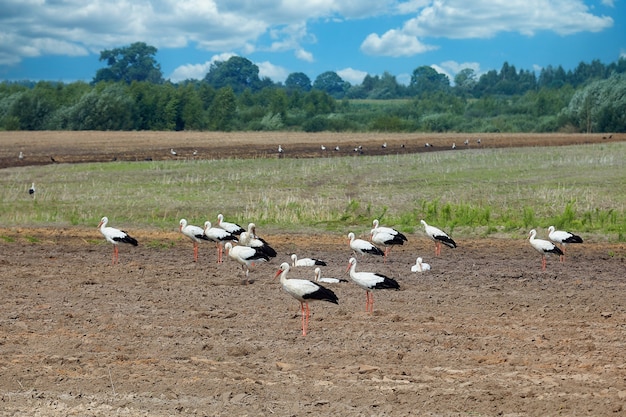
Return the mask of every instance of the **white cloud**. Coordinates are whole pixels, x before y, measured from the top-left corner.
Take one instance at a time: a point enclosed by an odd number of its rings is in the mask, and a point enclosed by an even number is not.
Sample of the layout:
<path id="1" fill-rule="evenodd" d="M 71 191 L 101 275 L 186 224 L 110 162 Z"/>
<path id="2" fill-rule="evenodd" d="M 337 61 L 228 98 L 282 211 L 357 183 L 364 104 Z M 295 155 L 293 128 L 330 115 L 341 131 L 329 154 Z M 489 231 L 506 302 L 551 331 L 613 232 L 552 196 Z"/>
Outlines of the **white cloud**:
<path id="1" fill-rule="evenodd" d="M 473 70 L 477 78 L 481 75 L 480 64 L 475 62 L 458 63 L 455 61 L 445 61 L 437 65 L 436 63 L 430 66 L 439 73 L 444 74 L 449 78 L 451 84 L 454 84 L 454 79 L 457 74 L 464 69 L 469 69 Z"/>
<path id="2" fill-rule="evenodd" d="M 405 34 L 420 37 L 442 37 L 462 39 L 473 38 L 490 38 L 501 32 L 517 32 L 530 37 L 540 31 L 551 31 L 561 35 L 567 35 L 585 31 L 597 32 L 613 26 L 613 18 L 606 16 L 597 16 L 591 13 L 582 0 L 512 0 L 505 2 L 489 0 L 475 0 L 470 4 L 464 0 L 446 0 L 444 1 L 435 1 L 420 11 L 416 17 L 407 21 L 402 29 Z"/>
<path id="3" fill-rule="evenodd" d="M 404 56 L 410 56 L 428 51 L 438 47 L 422 44 L 417 37 L 392 29 L 386 32 L 382 37 L 373 33 L 367 36 L 361 45 L 361 50 L 365 53 L 371 55 L 377 55 L 397 57 Z"/>
<path id="4" fill-rule="evenodd" d="M 204 78 L 208 72 L 212 64 L 217 61 L 226 61 L 231 57 L 237 55 L 229 52 L 212 56 L 210 61 L 199 64 L 187 64 L 177 67 L 168 78 L 173 82 L 178 82 L 191 79 L 200 80 Z"/>
<path id="5" fill-rule="evenodd" d="M 278 66 L 266 61 L 258 63 L 254 63 L 259 67 L 259 78 L 268 77 L 275 82 L 284 82 L 289 74 L 289 73 L 285 68 Z"/>
<path id="6" fill-rule="evenodd" d="M 345 81 L 347 81 L 353 84 L 362 84 L 363 80 L 368 73 L 364 71 L 357 70 L 352 68 L 346 68 L 335 72 Z"/>
<path id="7" fill-rule="evenodd" d="M 300 48 L 301 49 L 296 49 L 295 54 L 296 58 L 297 58 L 304 61 L 310 62 L 314 62 L 314 58 L 312 54 L 312 53 Z"/>

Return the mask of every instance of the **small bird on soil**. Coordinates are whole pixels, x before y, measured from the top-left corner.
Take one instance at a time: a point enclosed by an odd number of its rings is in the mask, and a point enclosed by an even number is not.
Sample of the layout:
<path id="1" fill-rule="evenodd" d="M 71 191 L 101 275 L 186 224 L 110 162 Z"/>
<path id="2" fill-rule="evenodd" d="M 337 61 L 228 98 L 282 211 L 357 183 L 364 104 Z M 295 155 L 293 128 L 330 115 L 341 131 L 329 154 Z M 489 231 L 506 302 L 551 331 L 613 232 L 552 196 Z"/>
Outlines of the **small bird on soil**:
<path id="1" fill-rule="evenodd" d="M 535 238 L 537 233 L 535 229 L 532 229 L 529 233 L 529 241 L 532 247 L 542 255 L 542 270 L 546 270 L 546 256 L 550 254 L 554 254 L 563 255 L 563 252 L 553 243 L 547 240 L 539 239 Z"/>
<path id="2" fill-rule="evenodd" d="M 549 234 L 549 239 L 554 242 L 560 244 L 560 247 L 563 253 L 560 257 L 560 261 L 564 263 L 565 253 L 565 248 L 566 244 L 575 243 L 583 243 L 583 239 L 579 236 L 574 234 L 567 231 L 555 230 L 555 226 L 551 226 L 548 228 Z"/>
<path id="3" fill-rule="evenodd" d="M 101 220 L 98 225 L 99 230 L 105 238 L 109 243 L 113 244 L 113 259 L 112 264 L 117 264 L 119 255 L 118 249 L 118 245 L 120 242 L 130 244 L 134 246 L 138 246 L 138 241 L 134 238 L 130 236 L 127 232 L 111 227 L 107 227 L 108 219 L 105 215 Z"/>

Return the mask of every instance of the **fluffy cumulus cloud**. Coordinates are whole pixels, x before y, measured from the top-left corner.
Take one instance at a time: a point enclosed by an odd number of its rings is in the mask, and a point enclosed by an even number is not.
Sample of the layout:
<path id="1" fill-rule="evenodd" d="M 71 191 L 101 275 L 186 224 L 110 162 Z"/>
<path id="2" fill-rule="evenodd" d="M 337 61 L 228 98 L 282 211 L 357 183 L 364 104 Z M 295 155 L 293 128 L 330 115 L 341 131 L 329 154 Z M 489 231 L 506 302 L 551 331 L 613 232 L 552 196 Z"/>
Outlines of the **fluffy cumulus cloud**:
<path id="1" fill-rule="evenodd" d="M 353 84 L 362 84 L 363 80 L 368 73 L 364 71 L 357 70 L 352 68 L 346 68 L 335 72 L 345 81 L 347 81 Z"/>
<path id="2" fill-rule="evenodd" d="M 444 0 L 426 1 L 414 0 L 401 5 L 398 10 L 415 15 L 406 20 L 401 28 L 390 29 L 381 35 L 372 32 L 362 43 L 361 48 L 366 54 L 392 56 L 409 56 L 436 49 L 437 45 L 428 45 L 424 40 L 444 37 L 454 39 L 489 38 L 503 32 L 515 32 L 530 36 L 542 31 L 551 31 L 563 36 L 581 32 L 597 32 L 611 27 L 614 23 L 612 17 L 595 15 L 582 0 L 509 0 L 505 2 L 496 0 L 476 0 L 469 2 L 465 0 Z M 604 0 L 604 5 L 613 6 L 612 0 Z"/>

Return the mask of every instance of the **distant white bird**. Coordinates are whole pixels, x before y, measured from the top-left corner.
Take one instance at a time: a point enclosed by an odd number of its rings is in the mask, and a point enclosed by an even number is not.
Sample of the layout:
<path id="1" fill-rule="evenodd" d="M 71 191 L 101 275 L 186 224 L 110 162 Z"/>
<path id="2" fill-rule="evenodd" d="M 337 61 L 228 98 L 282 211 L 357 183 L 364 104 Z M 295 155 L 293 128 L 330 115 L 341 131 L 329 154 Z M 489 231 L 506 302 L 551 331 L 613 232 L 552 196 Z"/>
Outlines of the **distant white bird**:
<path id="1" fill-rule="evenodd" d="M 170 150 L 171 155 L 176 156 L 177 154 L 177 153 L 172 147 Z"/>
<path id="2" fill-rule="evenodd" d="M 23 160 L 24 159 L 24 155 L 22 151 L 20 151 L 18 157 L 19 160 Z"/>
<path id="3" fill-rule="evenodd" d="M 477 140 L 478 145 L 479 144 L 481 144 L 481 140 L 479 137 Z"/>
<path id="4" fill-rule="evenodd" d="M 219 213 L 217 217 L 218 221 L 216 226 L 221 228 L 229 232 L 234 235 L 239 235 L 246 230 L 241 227 L 241 226 L 237 224 L 224 221 L 224 216 L 220 214 Z"/>
<path id="5" fill-rule="evenodd" d="M 197 262 L 198 258 L 199 247 L 199 243 L 203 241 L 211 241 L 204 233 L 204 229 L 198 226 L 188 224 L 187 220 L 183 218 L 179 222 L 179 231 L 184 235 L 188 237 L 193 242 L 194 258 L 194 262 Z"/>
<path id="6" fill-rule="evenodd" d="M 109 243 L 113 244 L 113 257 L 112 264 L 117 264 L 119 256 L 118 245 L 120 242 L 130 244 L 134 246 L 138 246 L 138 241 L 134 238 L 130 236 L 127 232 L 111 227 L 107 226 L 108 222 L 108 218 L 106 217 L 102 217 L 98 225 L 98 228 L 102 234 Z"/>
<path id="7" fill-rule="evenodd" d="M 384 149 L 387 148 L 387 142 L 385 142 L 380 146 Z"/>
<path id="8" fill-rule="evenodd" d="M 287 279 L 287 275 L 291 267 L 285 262 L 280 265 L 280 269 L 276 273 L 275 277 L 280 276 L 280 281 L 283 288 L 286 292 L 300 302 L 301 308 L 302 334 L 306 337 L 310 313 L 309 302 L 316 301 L 325 301 L 338 304 L 338 298 L 333 291 L 321 285 L 305 279 Z"/>
<path id="9" fill-rule="evenodd" d="M 454 149 L 456 149 L 456 145 L 457 144 L 453 143 L 451 148 Z"/>
<path id="10" fill-rule="evenodd" d="M 352 257 L 349 261 L 348 267 L 346 271 L 350 271 L 350 276 L 354 283 L 366 291 L 366 312 L 372 313 L 374 301 L 372 291 L 382 289 L 395 289 L 399 291 L 400 287 L 397 281 L 382 274 L 370 272 L 356 272 L 356 265 L 357 263 L 356 258 Z"/>
<path id="11" fill-rule="evenodd" d="M 445 232 L 433 226 L 428 225 L 424 220 L 420 220 L 425 229 L 426 234 L 435 242 L 435 256 L 439 256 L 441 252 L 441 243 L 451 248 L 456 248 L 456 244 L 454 240 L 448 236 Z"/>
<path id="12" fill-rule="evenodd" d="M 28 191 L 29 195 L 31 195 L 34 199 L 35 195 L 35 191 L 36 191 L 35 187 L 35 183 L 33 182 L 31 185 L 31 186 Z"/>
<path id="13" fill-rule="evenodd" d="M 237 236 L 234 235 L 221 228 L 213 227 L 210 221 L 205 221 L 203 230 L 206 237 L 212 241 L 216 243 L 217 251 L 217 263 L 223 263 L 223 252 L 224 246 L 226 242 L 231 241 L 238 242 Z"/>
<path id="14" fill-rule="evenodd" d="M 537 233 L 535 229 L 532 229 L 529 233 L 529 241 L 532 247 L 542 255 L 542 270 L 546 270 L 546 256 L 551 253 L 554 254 L 563 255 L 563 252 L 553 243 L 547 240 L 539 239 L 535 238 Z"/>
<path id="15" fill-rule="evenodd" d="M 337 145 L 338 146 L 335 146 L 334 150 L 337 151 L 341 150 L 339 149 L 341 148 Z"/>
<path id="16" fill-rule="evenodd" d="M 384 256 L 384 252 L 379 248 L 370 242 L 362 239 L 356 238 L 354 232 L 348 233 L 349 245 L 352 250 L 355 254 L 357 253 L 363 256 L 366 254 L 378 256 Z"/>
<path id="17" fill-rule="evenodd" d="M 314 271 L 315 281 L 330 284 L 336 284 L 348 282 L 347 280 L 343 279 L 327 277 L 321 277 L 321 269 L 317 266 Z"/>
<path id="18" fill-rule="evenodd" d="M 411 267 L 411 271 L 414 272 L 422 272 L 431 270 L 431 268 L 430 264 L 422 262 L 422 258 L 418 257 L 415 264 Z"/>
<path id="19" fill-rule="evenodd" d="M 583 243 L 583 239 L 579 236 L 567 231 L 555 230 L 555 226 L 551 226 L 548 228 L 549 234 L 549 239 L 554 242 L 560 244 L 561 249 L 563 253 L 560 257 L 560 261 L 563 262 L 565 255 L 565 248 L 566 244 L 575 243 Z"/>
<path id="20" fill-rule="evenodd" d="M 246 283 L 249 283 L 249 274 L 250 268 L 260 263 L 269 261 L 270 259 L 266 254 L 257 249 L 246 246 L 233 246 L 232 242 L 227 242 L 224 248 L 228 256 L 233 260 L 240 264 L 245 274 Z"/>
<path id="21" fill-rule="evenodd" d="M 322 151 L 326 151 L 326 147 L 323 145 L 321 145 L 321 149 Z"/>
<path id="22" fill-rule="evenodd" d="M 280 154 L 284 152 L 282 147 L 280 144 L 278 147 L 278 153 L 280 153 Z"/>
<path id="23" fill-rule="evenodd" d="M 424 146 L 427 147 L 431 147 L 432 145 L 431 144 L 427 142 L 427 144 L 426 142 Z"/>
<path id="24" fill-rule="evenodd" d="M 325 261 L 313 258 L 304 258 L 298 259 L 297 255 L 295 253 L 291 255 L 292 265 L 294 267 L 307 267 L 319 265 L 321 266 L 325 266 L 327 265 Z"/>
<path id="25" fill-rule="evenodd" d="M 192 154 L 194 155 L 192 156 L 196 156 L 198 153 L 197 149 L 196 151 L 195 149 Z"/>

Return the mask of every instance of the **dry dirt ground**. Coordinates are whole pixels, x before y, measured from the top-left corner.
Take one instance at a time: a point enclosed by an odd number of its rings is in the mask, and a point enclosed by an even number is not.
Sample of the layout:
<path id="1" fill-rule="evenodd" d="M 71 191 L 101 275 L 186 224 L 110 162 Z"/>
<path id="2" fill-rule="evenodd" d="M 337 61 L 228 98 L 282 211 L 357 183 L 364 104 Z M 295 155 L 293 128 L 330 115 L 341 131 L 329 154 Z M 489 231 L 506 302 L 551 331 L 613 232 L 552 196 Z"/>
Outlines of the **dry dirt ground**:
<path id="1" fill-rule="evenodd" d="M 540 270 L 540 258 L 524 240 L 495 239 L 467 240 L 457 237 L 458 249 L 443 248 L 442 256 L 434 257 L 434 245 L 419 231 L 408 236 L 409 244 L 392 249 L 389 262 L 370 258 L 360 260 L 357 270 L 378 271 L 398 280 L 401 290 L 375 292 L 374 314 L 365 313 L 365 292 L 351 282 L 332 286 L 340 304 L 313 303 L 308 336 L 301 335 L 298 303 L 282 290 L 274 274 L 291 253 L 324 259 L 329 265 L 322 268 L 326 276 L 343 276 L 350 253 L 346 236 L 262 234 L 279 252 L 275 259 L 252 270 L 252 284 L 242 285 L 242 272 L 231 259 L 217 265 L 214 246 L 202 245 L 199 262 L 193 263 L 192 244 L 179 234 L 140 230 L 127 230 L 139 240 L 139 247 L 121 246 L 119 265 L 111 265 L 112 250 L 95 228 L 28 229 L 0 226 L 0 416 L 169 416 L 174 415 L 273 416 L 327 415 L 340 416 L 453 416 L 476 415 L 538 416 L 614 416 L 626 414 L 626 245 L 589 240 L 581 245 L 569 245 L 565 263 L 549 257 L 547 271 Z M 127 137 L 119 141 L 100 133 L 88 132 L 71 140 L 56 133 L 33 134 L 37 148 L 21 134 L 1 133 L 2 156 L 22 149 L 26 157 L 19 164 L 38 154 L 68 163 L 71 155 L 89 160 L 105 160 L 115 155 L 139 159 L 167 152 L 178 143 L 178 149 L 210 153 L 213 145 L 194 133 L 184 146 L 160 133 L 132 151 Z M 270 153 L 278 143 L 289 152 L 298 147 L 317 150 L 319 145 L 349 147 L 356 143 L 356 137 L 316 136 L 310 142 L 289 142 L 287 136 L 263 134 L 254 156 Z M 417 146 L 404 137 L 372 136 L 361 142 L 365 149 L 378 149 L 381 139 L 391 145 Z M 424 141 L 446 144 L 452 139 L 463 145 L 462 135 L 414 139 L 421 150 Z M 409 270 L 418 255 L 432 265 L 432 271 L 417 275 Z M 313 279 L 313 268 L 296 268 L 289 276 Z M 236 147 L 231 157 L 252 144 L 231 134 Z M 573 141 L 624 140 L 612 137 L 572 136 Z M 482 135 L 482 146 L 495 146 L 495 137 Z M 564 144 L 565 138 L 551 137 L 544 140 L 552 144 Z M 511 146 L 513 139 L 504 136 L 501 146 Z M 360 235 L 364 236 L 371 225 L 363 225 Z"/>

